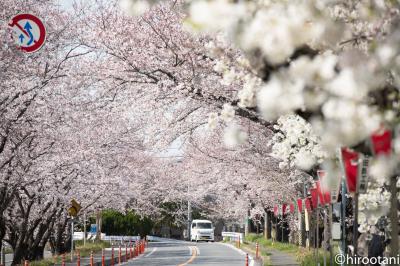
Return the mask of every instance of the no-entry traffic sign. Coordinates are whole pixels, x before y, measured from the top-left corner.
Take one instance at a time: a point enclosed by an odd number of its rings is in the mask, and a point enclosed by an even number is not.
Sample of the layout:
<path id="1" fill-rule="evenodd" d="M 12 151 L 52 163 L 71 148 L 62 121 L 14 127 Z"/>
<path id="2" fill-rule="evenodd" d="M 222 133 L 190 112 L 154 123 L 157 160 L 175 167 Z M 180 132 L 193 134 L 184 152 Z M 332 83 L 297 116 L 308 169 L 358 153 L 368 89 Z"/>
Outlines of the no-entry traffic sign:
<path id="1" fill-rule="evenodd" d="M 22 51 L 29 53 L 35 52 L 41 48 L 45 41 L 46 37 L 46 30 L 44 25 L 42 21 L 37 17 L 31 14 L 19 14 L 14 17 L 10 20 L 9 26 L 13 28 L 14 33 L 14 37 L 19 46 Z"/>

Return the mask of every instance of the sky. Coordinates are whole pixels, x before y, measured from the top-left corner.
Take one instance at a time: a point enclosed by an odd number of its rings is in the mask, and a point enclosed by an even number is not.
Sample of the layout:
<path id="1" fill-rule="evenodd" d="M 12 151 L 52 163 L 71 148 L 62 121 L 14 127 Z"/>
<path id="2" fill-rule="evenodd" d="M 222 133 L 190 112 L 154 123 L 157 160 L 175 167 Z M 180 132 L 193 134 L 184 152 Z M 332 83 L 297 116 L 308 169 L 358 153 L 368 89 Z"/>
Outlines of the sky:
<path id="1" fill-rule="evenodd" d="M 72 8 L 72 3 L 73 5 L 74 0 L 58 0 L 58 2 L 60 5 L 61 6 L 66 9 L 68 9 Z"/>

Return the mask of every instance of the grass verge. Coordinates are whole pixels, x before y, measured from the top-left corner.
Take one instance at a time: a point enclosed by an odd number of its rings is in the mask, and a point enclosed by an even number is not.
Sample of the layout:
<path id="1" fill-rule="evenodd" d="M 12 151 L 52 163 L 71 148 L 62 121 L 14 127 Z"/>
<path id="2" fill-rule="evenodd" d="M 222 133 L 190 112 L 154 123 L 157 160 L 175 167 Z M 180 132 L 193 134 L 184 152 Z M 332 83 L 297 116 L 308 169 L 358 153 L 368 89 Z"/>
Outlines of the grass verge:
<path id="1" fill-rule="evenodd" d="M 299 251 L 299 247 L 296 245 L 288 243 L 276 242 L 278 241 L 272 242 L 272 240 L 270 239 L 266 239 L 261 235 L 253 234 L 249 234 L 244 241 L 254 243 L 258 242 L 260 246 L 267 247 L 265 248 L 270 248 L 289 253 L 294 254 L 295 254 Z"/>
<path id="2" fill-rule="evenodd" d="M 110 247 L 110 243 L 103 241 L 90 243 L 92 242 L 86 242 L 86 246 L 83 246 L 83 241 L 75 241 L 75 250 L 80 252 L 80 256 L 83 257 L 89 257 L 92 250 L 94 253 L 99 252 L 104 248 L 106 248 Z M 62 261 L 62 257 L 63 256 L 59 255 L 52 258 L 45 259 L 37 261 L 34 261 L 30 262 L 30 266 L 48 266 L 56 264 L 54 263 L 60 264 Z M 65 253 L 66 262 L 67 261 L 69 261 L 70 255 L 70 253 Z"/>
<path id="3" fill-rule="evenodd" d="M 5 254 L 12 254 L 13 252 L 12 248 L 7 247 L 6 249 L 5 247 Z"/>
<path id="4" fill-rule="evenodd" d="M 292 254 L 296 257 L 296 259 L 301 266 L 314 266 L 318 265 L 316 259 L 316 255 L 313 249 L 304 248 L 293 244 L 287 243 L 283 243 L 275 241 L 274 244 L 270 239 L 266 239 L 261 235 L 253 234 L 249 234 L 245 240 L 245 244 L 255 243 L 258 242 L 261 247 L 268 249 L 273 249 Z M 318 259 L 320 265 L 323 265 L 323 258 L 325 253 L 327 264 L 329 266 L 330 266 L 330 256 L 329 252 L 326 252 L 320 249 Z M 334 248 L 334 256 L 338 253 L 336 245 Z M 338 264 L 333 260 L 332 266 L 337 266 Z"/>

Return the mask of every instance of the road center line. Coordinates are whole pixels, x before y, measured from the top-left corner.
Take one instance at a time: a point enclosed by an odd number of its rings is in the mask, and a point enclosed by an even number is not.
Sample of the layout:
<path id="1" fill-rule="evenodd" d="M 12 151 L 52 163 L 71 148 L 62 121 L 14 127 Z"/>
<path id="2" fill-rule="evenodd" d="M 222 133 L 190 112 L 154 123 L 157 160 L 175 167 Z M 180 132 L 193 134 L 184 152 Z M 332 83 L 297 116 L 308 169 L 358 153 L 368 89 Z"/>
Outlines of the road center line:
<path id="1" fill-rule="evenodd" d="M 193 262 L 197 255 L 197 250 L 196 248 L 191 246 L 191 247 L 188 248 L 191 250 L 192 255 L 190 259 L 186 262 L 182 264 L 177 265 L 180 266 L 184 266 L 192 262 Z"/>
<path id="2" fill-rule="evenodd" d="M 144 257 L 148 257 L 154 253 L 157 249 L 157 247 L 154 247 L 152 251 L 148 254 Z"/>

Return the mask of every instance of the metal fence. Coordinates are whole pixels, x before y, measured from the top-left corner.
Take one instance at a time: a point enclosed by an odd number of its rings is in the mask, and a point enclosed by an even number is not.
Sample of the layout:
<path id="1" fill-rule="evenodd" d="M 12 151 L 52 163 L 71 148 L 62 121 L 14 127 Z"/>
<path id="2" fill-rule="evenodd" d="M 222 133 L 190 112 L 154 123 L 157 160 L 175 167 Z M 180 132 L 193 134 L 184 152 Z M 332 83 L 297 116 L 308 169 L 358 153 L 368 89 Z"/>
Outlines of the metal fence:
<path id="1" fill-rule="evenodd" d="M 239 241 L 241 242 L 239 243 L 243 243 L 244 235 L 243 233 L 231 232 L 222 232 L 222 234 L 223 240 L 236 241 L 234 242 Z"/>

